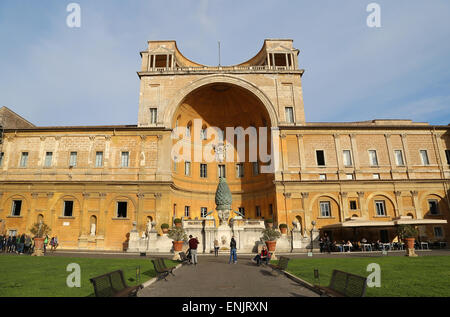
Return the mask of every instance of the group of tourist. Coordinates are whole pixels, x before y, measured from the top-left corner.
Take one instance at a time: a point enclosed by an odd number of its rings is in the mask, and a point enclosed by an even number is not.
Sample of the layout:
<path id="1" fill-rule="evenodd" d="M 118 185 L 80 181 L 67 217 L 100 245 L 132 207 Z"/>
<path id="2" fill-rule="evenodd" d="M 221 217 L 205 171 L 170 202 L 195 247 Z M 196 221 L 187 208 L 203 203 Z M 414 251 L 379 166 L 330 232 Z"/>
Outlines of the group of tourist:
<path id="1" fill-rule="evenodd" d="M 358 241 L 342 240 L 341 242 L 333 241 L 328 237 L 325 232 L 325 235 L 319 238 L 319 245 L 321 253 L 326 252 L 330 253 L 331 252 L 340 252 L 363 251 L 367 251 L 368 249 L 374 251 L 380 251 L 384 250 L 384 246 L 387 243 L 384 243 L 379 240 L 373 243 L 369 243 L 366 238 L 362 238 L 362 239 Z M 400 248 L 400 242 L 393 242 L 392 246 L 396 248 Z"/>
<path id="2" fill-rule="evenodd" d="M 191 264 L 197 265 L 198 262 L 197 251 L 198 246 L 199 242 L 197 238 L 192 236 L 193 235 L 189 235 L 189 248 L 187 252 L 187 256 Z M 236 264 L 237 262 L 237 244 L 235 238 L 235 236 L 232 236 L 230 243 L 230 253 L 229 264 L 233 263 Z M 214 249 L 215 255 L 217 258 L 218 254 L 219 248 L 219 243 L 217 239 L 214 242 Z"/>
<path id="3" fill-rule="evenodd" d="M 0 235 L 0 252 L 6 253 L 27 254 L 33 254 L 35 245 L 34 239 L 29 235 L 25 234 L 17 235 Z M 47 235 L 44 240 L 44 255 L 46 252 L 46 248 L 49 243 L 51 247 L 51 251 L 55 251 L 58 246 L 58 239 L 56 235 L 50 239 Z"/>

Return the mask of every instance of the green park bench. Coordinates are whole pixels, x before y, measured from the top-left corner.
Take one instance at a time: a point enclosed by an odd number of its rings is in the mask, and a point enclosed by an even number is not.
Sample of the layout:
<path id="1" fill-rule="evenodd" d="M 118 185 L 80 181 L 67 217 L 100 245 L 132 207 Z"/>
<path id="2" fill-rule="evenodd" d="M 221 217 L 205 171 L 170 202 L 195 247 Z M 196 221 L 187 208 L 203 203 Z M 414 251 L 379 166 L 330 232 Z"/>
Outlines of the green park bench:
<path id="1" fill-rule="evenodd" d="M 90 280 L 94 288 L 94 292 L 96 297 L 125 297 L 136 296 L 138 291 L 143 287 L 142 285 L 132 286 L 130 287 L 126 284 L 122 270 L 118 270 L 106 274 L 91 278 Z"/>
<path id="2" fill-rule="evenodd" d="M 333 270 L 332 276 L 328 287 L 324 287 L 316 285 L 314 286 L 323 294 L 334 297 L 365 297 L 367 278 L 338 270 Z"/>

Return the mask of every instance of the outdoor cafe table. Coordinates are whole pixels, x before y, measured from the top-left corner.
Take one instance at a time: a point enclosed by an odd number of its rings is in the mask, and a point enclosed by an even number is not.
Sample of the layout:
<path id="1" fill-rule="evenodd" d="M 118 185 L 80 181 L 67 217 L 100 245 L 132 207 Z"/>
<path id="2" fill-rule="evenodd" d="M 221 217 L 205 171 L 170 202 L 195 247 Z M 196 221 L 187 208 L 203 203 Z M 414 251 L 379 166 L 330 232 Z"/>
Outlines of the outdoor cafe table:
<path id="1" fill-rule="evenodd" d="M 383 251 L 387 249 L 391 250 L 391 244 L 389 243 L 384 243 L 382 244 L 383 250 Z"/>
<path id="2" fill-rule="evenodd" d="M 447 246 L 447 242 L 440 241 L 439 244 L 440 248 L 445 248 Z"/>
<path id="3" fill-rule="evenodd" d="M 362 244 L 362 246 L 364 251 L 368 251 L 368 250 L 372 251 L 372 245 L 367 243 L 366 243 Z"/>
<path id="4" fill-rule="evenodd" d="M 420 243 L 422 251 L 424 248 L 425 245 L 428 250 L 429 248 L 429 246 L 427 242 L 422 242 Z"/>

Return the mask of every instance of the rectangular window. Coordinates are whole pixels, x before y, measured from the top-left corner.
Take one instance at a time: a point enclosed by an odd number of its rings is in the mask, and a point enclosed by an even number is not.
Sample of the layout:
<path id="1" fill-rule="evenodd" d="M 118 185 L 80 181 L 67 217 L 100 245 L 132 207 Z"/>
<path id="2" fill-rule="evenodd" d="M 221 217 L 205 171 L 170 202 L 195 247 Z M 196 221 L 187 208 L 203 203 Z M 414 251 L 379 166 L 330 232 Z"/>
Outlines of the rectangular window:
<path id="1" fill-rule="evenodd" d="M 240 212 L 243 216 L 244 218 L 245 216 L 245 208 L 244 207 L 240 207 L 238 208 L 239 214 Z"/>
<path id="2" fill-rule="evenodd" d="M 436 215 L 440 214 L 438 207 L 438 201 L 433 199 L 434 200 L 428 200 L 429 210 L 430 214 L 432 215 Z"/>
<path id="3" fill-rule="evenodd" d="M 127 202 L 117 202 L 117 218 L 127 218 Z"/>
<path id="4" fill-rule="evenodd" d="M 207 178 L 207 164 L 200 164 L 200 177 L 203 178 Z"/>
<path id="5" fill-rule="evenodd" d="M 185 210 L 184 215 L 186 217 L 190 217 L 190 206 L 185 206 Z"/>
<path id="6" fill-rule="evenodd" d="M 294 118 L 293 107 L 285 107 L 286 122 L 289 123 L 294 123 Z"/>
<path id="7" fill-rule="evenodd" d="M 4 152 L 0 152 L 0 166 L 2 166 L 4 157 Z"/>
<path id="8" fill-rule="evenodd" d="M 239 178 L 243 178 L 244 176 L 244 164 L 242 163 L 238 163 L 240 164 L 236 164 L 236 177 Z"/>
<path id="9" fill-rule="evenodd" d="M 20 167 L 25 167 L 27 166 L 28 156 L 28 152 L 22 152 L 21 157 L 20 163 Z"/>
<path id="10" fill-rule="evenodd" d="M 317 164 L 319 166 L 325 166 L 325 160 L 324 151 L 322 150 L 316 150 L 316 154 Z"/>
<path id="11" fill-rule="evenodd" d="M 369 152 L 369 157 L 370 165 L 373 166 L 378 166 L 378 163 L 376 150 L 371 150 L 367 151 Z"/>
<path id="12" fill-rule="evenodd" d="M 52 154 L 54 153 L 50 152 L 46 152 L 45 161 L 44 166 L 47 167 L 51 167 L 52 163 Z"/>
<path id="13" fill-rule="evenodd" d="M 447 160 L 447 164 L 450 165 L 450 150 L 445 150 L 446 160 Z"/>
<path id="14" fill-rule="evenodd" d="M 326 180 L 326 174 L 319 174 L 319 180 Z"/>
<path id="15" fill-rule="evenodd" d="M 380 174 L 376 173 L 373 174 L 373 179 L 380 179 Z"/>
<path id="16" fill-rule="evenodd" d="M 269 204 L 269 215 L 272 216 L 273 214 L 273 205 L 271 204 Z"/>
<path id="17" fill-rule="evenodd" d="M 261 217 L 261 210 L 260 206 L 256 206 L 256 217 L 259 217 L 257 218 Z"/>
<path id="18" fill-rule="evenodd" d="M 324 201 L 320 202 L 320 216 L 323 217 L 331 217 L 331 213 L 330 202 L 328 201 Z"/>
<path id="19" fill-rule="evenodd" d="M 20 216 L 21 212 L 22 202 L 21 200 L 13 200 L 12 209 L 11 215 L 14 216 Z"/>
<path id="20" fill-rule="evenodd" d="M 152 124 L 156 124 L 157 122 L 157 108 L 150 108 L 150 123 Z"/>
<path id="21" fill-rule="evenodd" d="M 402 150 L 396 150 L 394 151 L 396 163 L 397 166 L 404 166 L 404 162 L 402 152 Z"/>
<path id="22" fill-rule="evenodd" d="M 350 209 L 352 210 L 356 210 L 357 208 L 357 202 L 355 200 L 351 200 L 350 203 Z"/>
<path id="23" fill-rule="evenodd" d="M 63 216 L 66 217 L 72 217 L 73 215 L 73 201 L 64 201 L 63 210 Z"/>
<path id="24" fill-rule="evenodd" d="M 353 180 L 353 174 L 346 174 L 346 179 L 349 180 Z"/>
<path id="25" fill-rule="evenodd" d="M 70 157 L 69 166 L 71 167 L 75 167 L 77 164 L 77 152 L 70 152 Z"/>
<path id="26" fill-rule="evenodd" d="M 443 231 L 442 227 L 434 227 L 434 234 L 436 238 L 442 238 L 443 236 Z"/>
<path id="27" fill-rule="evenodd" d="M 429 165 L 429 161 L 428 157 L 427 150 L 420 150 L 420 154 L 423 166 L 424 165 Z"/>
<path id="28" fill-rule="evenodd" d="M 253 176 L 255 176 L 259 175 L 259 164 L 258 162 L 254 162 L 252 163 L 253 171 Z"/>
<path id="29" fill-rule="evenodd" d="M 185 176 L 190 176 L 191 174 L 191 162 L 187 161 L 185 161 Z"/>
<path id="30" fill-rule="evenodd" d="M 352 164 L 351 151 L 349 150 L 344 150 L 343 152 L 343 156 L 344 166 L 349 167 L 347 166 L 352 166 Z"/>
<path id="31" fill-rule="evenodd" d="M 385 201 L 375 201 L 376 213 L 377 216 L 386 216 Z"/>
<path id="32" fill-rule="evenodd" d="M 201 217 L 204 218 L 207 216 L 207 207 L 201 207 Z"/>
<path id="33" fill-rule="evenodd" d="M 129 152 L 122 152 L 121 155 L 121 167 L 129 167 Z"/>
<path id="34" fill-rule="evenodd" d="M 102 167 L 103 165 L 103 152 L 101 151 L 97 151 L 96 154 L 95 167 Z"/>
<path id="35" fill-rule="evenodd" d="M 219 178 L 226 178 L 226 172 L 225 165 L 221 165 L 223 164 L 219 165 L 218 166 L 218 174 Z"/>

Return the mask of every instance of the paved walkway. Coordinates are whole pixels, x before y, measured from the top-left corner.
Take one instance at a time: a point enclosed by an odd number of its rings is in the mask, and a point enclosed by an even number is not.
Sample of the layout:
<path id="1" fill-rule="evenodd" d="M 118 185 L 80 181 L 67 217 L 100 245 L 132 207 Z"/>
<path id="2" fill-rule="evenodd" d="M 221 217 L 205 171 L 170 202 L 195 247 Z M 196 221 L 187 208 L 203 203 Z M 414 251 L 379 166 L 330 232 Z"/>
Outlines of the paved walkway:
<path id="1" fill-rule="evenodd" d="M 199 264 L 195 266 L 187 264 L 174 271 L 175 276 L 170 276 L 166 280 L 160 280 L 141 290 L 138 295 L 144 297 L 317 297 L 318 295 L 294 281 L 288 278 L 282 273 L 272 272 L 271 268 L 264 266 L 257 266 L 247 258 L 239 258 L 237 264 L 228 264 L 228 257 L 224 256 L 217 257 L 199 257 Z"/>

